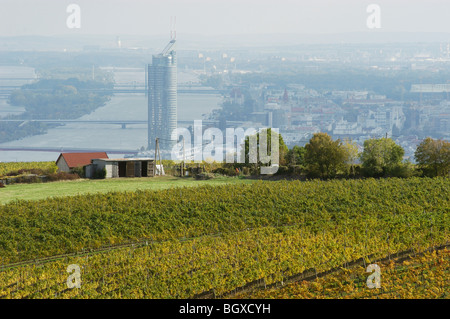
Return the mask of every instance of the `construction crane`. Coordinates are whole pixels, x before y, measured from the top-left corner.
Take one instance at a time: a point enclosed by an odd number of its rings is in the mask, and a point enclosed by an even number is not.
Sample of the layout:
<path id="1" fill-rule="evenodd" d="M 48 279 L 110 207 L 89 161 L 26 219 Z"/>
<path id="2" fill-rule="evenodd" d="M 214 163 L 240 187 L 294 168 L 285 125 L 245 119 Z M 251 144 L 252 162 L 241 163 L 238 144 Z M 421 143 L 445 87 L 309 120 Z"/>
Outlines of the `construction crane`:
<path id="1" fill-rule="evenodd" d="M 176 39 L 172 39 L 166 46 L 161 53 L 161 55 L 168 55 L 166 54 L 175 48 Z"/>
<path id="2" fill-rule="evenodd" d="M 171 27 L 170 36 L 171 40 L 166 46 L 161 53 L 161 55 L 167 55 L 167 53 L 174 49 L 175 49 L 176 37 L 176 17 L 171 17 Z"/>
<path id="3" fill-rule="evenodd" d="M 175 44 L 177 36 L 176 25 L 177 21 L 177 17 L 170 17 L 170 41 L 163 50 L 162 49 L 161 55 L 166 55 L 171 51 L 175 49 Z"/>

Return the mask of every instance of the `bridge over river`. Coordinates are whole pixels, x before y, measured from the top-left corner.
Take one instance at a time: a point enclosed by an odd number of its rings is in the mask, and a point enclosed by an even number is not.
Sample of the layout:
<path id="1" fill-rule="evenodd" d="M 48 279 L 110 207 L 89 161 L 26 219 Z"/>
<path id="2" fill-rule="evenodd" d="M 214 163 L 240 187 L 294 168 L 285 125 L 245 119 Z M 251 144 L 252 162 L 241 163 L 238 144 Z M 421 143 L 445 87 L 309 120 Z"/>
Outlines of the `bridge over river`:
<path id="1" fill-rule="evenodd" d="M 21 123 L 20 126 L 25 124 L 29 122 L 48 123 L 59 124 L 72 124 L 76 123 L 83 124 L 114 124 L 121 125 L 122 129 L 126 129 L 126 125 L 147 125 L 149 121 L 145 120 L 91 120 L 69 119 L 11 119 L 0 119 L 0 123 L 3 122 L 17 122 Z M 237 127 L 241 126 L 246 122 L 242 121 L 226 121 L 227 126 Z M 202 120 L 202 125 L 214 125 L 217 127 L 219 124 L 219 120 Z M 179 127 L 184 127 L 195 124 L 191 121 L 179 120 L 177 122 Z"/>
<path id="2" fill-rule="evenodd" d="M 104 152 L 112 154 L 135 154 L 139 152 L 139 150 L 121 149 L 103 149 L 105 148 L 97 149 L 80 148 L 62 147 L 37 147 L 15 146 L 0 146 L 0 151 L 20 151 L 43 152 L 47 152 L 66 153 L 89 152 Z"/>
<path id="3" fill-rule="evenodd" d="M 80 91 L 100 93 L 111 94 L 133 94 L 133 95 L 137 94 L 144 95 L 148 92 L 145 86 L 123 85 L 112 88 L 104 88 L 96 89 L 98 88 L 88 89 L 80 89 Z M 224 91 L 200 86 L 195 86 L 179 85 L 177 91 L 178 94 L 224 94 Z M 0 85 L 0 98 L 7 99 L 12 92 L 21 88 L 21 85 Z M 33 92 L 52 92 L 52 89 L 26 89 Z"/>

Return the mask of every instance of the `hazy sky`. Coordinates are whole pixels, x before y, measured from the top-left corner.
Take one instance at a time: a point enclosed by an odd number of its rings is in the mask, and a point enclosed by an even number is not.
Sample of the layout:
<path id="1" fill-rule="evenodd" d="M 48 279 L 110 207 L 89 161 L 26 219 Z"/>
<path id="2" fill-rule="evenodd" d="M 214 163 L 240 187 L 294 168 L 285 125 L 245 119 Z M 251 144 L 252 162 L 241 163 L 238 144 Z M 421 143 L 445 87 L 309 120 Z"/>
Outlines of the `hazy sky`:
<path id="1" fill-rule="evenodd" d="M 149 35 L 169 35 L 171 16 L 176 16 L 178 34 L 227 35 L 232 34 L 317 33 L 366 32 L 450 32 L 450 0 L 314 0 L 310 1 L 296 0 L 122 0 L 0 0 L 0 36 L 31 35 L 61 35 L 72 34 L 95 35 L 99 34 L 118 35 L 124 34 Z M 367 6 L 373 3 L 381 6 L 381 29 L 367 29 L 366 20 L 369 15 L 366 11 Z M 69 15 L 66 11 L 67 6 L 74 3 L 81 7 L 81 29 L 69 29 L 65 24 Z"/>

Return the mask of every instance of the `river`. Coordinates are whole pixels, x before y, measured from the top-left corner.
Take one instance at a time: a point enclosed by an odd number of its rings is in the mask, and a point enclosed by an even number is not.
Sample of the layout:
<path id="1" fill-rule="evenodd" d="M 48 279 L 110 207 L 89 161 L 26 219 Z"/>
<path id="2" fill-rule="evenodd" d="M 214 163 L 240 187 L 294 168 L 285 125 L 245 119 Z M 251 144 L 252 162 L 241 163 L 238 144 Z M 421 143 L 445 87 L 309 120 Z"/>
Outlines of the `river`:
<path id="1" fill-rule="evenodd" d="M 100 151 L 104 149 L 126 149 L 137 150 L 147 145 L 147 125 L 127 125 L 126 129 L 122 129 L 120 125 L 73 123 L 50 129 L 46 134 L 27 137 L 23 139 L 0 144 L 0 146 L 58 148 L 58 149 L 79 148 L 96 149 Z M 84 115 L 79 119 L 88 120 L 147 120 L 147 98 L 143 95 L 112 96 L 110 101 L 90 114 Z M 204 118 L 203 114 L 209 114 L 213 109 L 217 109 L 222 100 L 221 96 L 217 94 L 178 94 L 178 120 L 191 121 Z M 50 152 L 19 151 L 0 151 L 0 162 L 23 161 L 55 161 L 60 153 Z M 6 100 L 0 100 L 0 117 L 14 112 L 14 108 L 6 104 Z M 179 78 L 183 79 L 183 73 Z M 192 76 L 186 78 L 192 80 Z M 119 156 L 113 153 L 114 157 Z M 19 108 L 18 112 L 23 111 Z"/>

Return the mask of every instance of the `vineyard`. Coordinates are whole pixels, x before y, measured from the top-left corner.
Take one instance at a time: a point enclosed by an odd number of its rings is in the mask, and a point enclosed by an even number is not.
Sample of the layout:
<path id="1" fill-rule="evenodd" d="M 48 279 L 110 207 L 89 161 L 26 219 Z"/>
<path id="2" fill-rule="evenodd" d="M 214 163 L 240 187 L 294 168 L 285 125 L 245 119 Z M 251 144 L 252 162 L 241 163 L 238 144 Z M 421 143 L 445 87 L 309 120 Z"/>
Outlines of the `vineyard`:
<path id="1" fill-rule="evenodd" d="M 9 173 L 16 172 L 23 170 L 41 170 L 48 173 L 56 173 L 57 169 L 55 162 L 8 162 L 4 163 L 0 163 L 0 177 L 9 175 Z"/>
<path id="2" fill-rule="evenodd" d="M 0 277 L 0 298 L 190 298 L 210 294 L 217 297 L 223 297 L 252 282 L 260 281 L 269 286 L 306 271 L 312 271 L 317 274 L 362 259 L 365 264 L 407 250 L 417 252 L 447 243 L 450 235 L 450 181 L 444 178 L 426 179 L 407 179 L 308 181 L 257 182 L 250 185 L 242 184 L 148 191 L 100 194 L 49 199 L 38 201 L 18 201 L 1 206 L 0 243 L 1 268 Z M 67 280 L 69 274 L 66 270 L 71 263 L 81 266 L 81 288 L 68 289 Z M 442 269 L 430 266 L 436 279 L 448 273 L 448 257 L 436 254 Z M 442 293 L 424 289 L 423 296 L 427 298 L 441 297 Z M 283 290 L 272 292 L 268 289 L 263 298 L 286 294 Z M 314 296 L 314 292 L 309 292 L 301 288 L 296 296 Z M 48 261 L 35 259 L 62 254 L 57 258 Z M 346 276 L 367 273 L 352 269 Z M 360 285 L 361 293 L 353 295 L 362 298 L 367 291 Z M 430 265 L 437 260 L 427 256 Z M 113 246 L 133 242 L 122 248 Z M 10 264 L 32 260 L 26 264 Z"/>
<path id="3" fill-rule="evenodd" d="M 450 249 L 441 251 L 436 251 L 398 263 L 394 260 L 381 264 L 380 289 L 368 289 L 366 281 L 369 274 L 364 267 L 356 267 L 350 270 L 345 269 L 335 274 L 309 282 L 305 281 L 287 285 L 282 288 L 277 288 L 247 292 L 233 296 L 234 298 L 289 299 L 327 298 L 334 299 L 341 298 L 345 299 L 364 298 L 412 299 L 439 298 L 450 299 Z"/>

